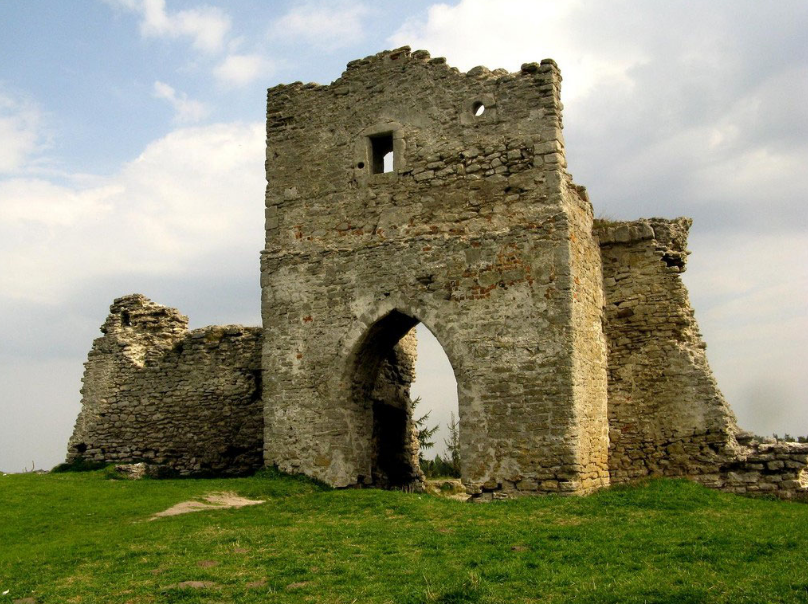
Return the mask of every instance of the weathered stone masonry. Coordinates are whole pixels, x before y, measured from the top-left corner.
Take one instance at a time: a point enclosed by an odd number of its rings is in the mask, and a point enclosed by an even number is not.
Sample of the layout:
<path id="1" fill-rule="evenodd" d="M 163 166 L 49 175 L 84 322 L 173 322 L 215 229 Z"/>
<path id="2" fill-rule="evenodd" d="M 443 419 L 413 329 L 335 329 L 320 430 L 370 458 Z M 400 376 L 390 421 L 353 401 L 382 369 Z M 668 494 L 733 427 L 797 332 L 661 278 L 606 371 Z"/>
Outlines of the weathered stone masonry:
<path id="1" fill-rule="evenodd" d="M 734 457 L 737 451 L 735 418 L 719 391 L 708 366 L 701 337 L 680 274 L 686 269 L 686 240 L 691 221 L 687 219 L 668 220 L 650 219 L 598 228 L 603 265 L 605 304 L 605 332 L 608 340 L 609 374 L 610 470 L 612 481 L 620 482 L 648 475 L 693 476 L 714 473 L 716 467 Z"/>
<path id="2" fill-rule="evenodd" d="M 217 326 L 188 331 L 186 318 L 175 310 L 158 305 L 139 295 L 116 299 L 102 328 L 104 335 L 96 340 L 85 364 L 82 393 L 82 409 L 68 447 L 68 462 L 78 457 L 114 462 L 144 461 L 169 468 L 182 475 L 203 473 L 242 474 L 262 467 L 263 428 L 260 367 L 261 329 L 238 326 Z"/>
<path id="3" fill-rule="evenodd" d="M 742 433 L 714 381 L 680 274 L 685 268 L 688 219 L 655 219 L 594 225 L 588 193 L 567 174 L 561 123 L 560 73 L 552 60 L 523 65 L 517 74 L 477 67 L 465 73 L 407 47 L 352 62 L 340 78 L 328 86 L 296 83 L 267 91 L 266 240 L 261 262 L 263 328 L 213 327 L 187 332 L 185 318 L 138 295 L 117 300 L 88 360 L 81 413 L 68 454 L 108 460 L 146 459 L 188 473 L 250 470 L 264 463 L 343 486 L 419 487 L 421 481 L 409 389 L 414 373 L 414 326 L 423 321 L 438 338 L 452 363 L 458 385 L 463 482 L 478 500 L 521 494 L 580 493 L 649 475 L 687 476 L 713 487 L 739 492 L 769 492 L 785 498 L 806 498 L 808 446 L 754 444 Z M 392 170 L 385 171 L 384 155 L 392 154 Z"/>
<path id="4" fill-rule="evenodd" d="M 609 460 L 611 482 L 623 482 L 646 476 L 686 476 L 711 487 L 739 493 L 769 493 L 788 499 L 808 500 L 808 446 L 788 443 L 757 443 L 737 427 L 735 417 L 718 388 L 707 363 L 703 341 L 680 274 L 685 271 L 688 253 L 686 243 L 691 220 L 686 218 L 671 220 L 657 218 L 601 225 L 596 230 L 601 248 L 605 302 L 605 332 L 608 343 L 610 453 Z"/>
<path id="5" fill-rule="evenodd" d="M 420 321 L 425 323 L 442 344 L 454 368 L 458 385 L 464 479 L 473 492 L 587 492 L 608 484 L 605 339 L 586 320 L 599 320 L 602 305 L 597 243 L 591 234 L 592 206 L 568 192 L 569 178 L 564 169 L 558 70 L 553 61 L 529 65 L 516 75 L 479 68 L 465 75 L 426 54 L 398 50 L 355 62 L 330 86 L 293 84 L 268 91 L 267 238 L 262 260 L 264 342 L 265 460 L 287 471 L 304 472 L 337 485 L 372 484 L 370 436 L 374 413 L 365 393 L 373 378 L 366 350 L 387 348 Z M 378 173 L 377 147 L 393 151 L 393 172 Z"/>
<path id="6" fill-rule="evenodd" d="M 84 368 L 82 408 L 68 446 L 67 462 L 80 458 L 101 461 L 129 463 L 142 461 L 181 475 L 249 473 L 263 467 L 263 406 L 261 398 L 261 328 L 235 325 L 207 327 L 191 331 L 187 329 L 188 319 L 176 310 L 159 305 L 137 294 L 115 300 L 101 329 L 104 335 L 95 341 Z M 409 404 L 409 387 L 414 377 L 415 339 L 413 331 L 388 352 L 381 364 L 371 397 L 394 406 L 390 412 L 401 420 L 398 433 L 385 432 L 385 425 L 373 425 L 374 448 L 384 457 L 411 471 L 410 483 L 423 479 L 417 466 L 418 447 Z"/>

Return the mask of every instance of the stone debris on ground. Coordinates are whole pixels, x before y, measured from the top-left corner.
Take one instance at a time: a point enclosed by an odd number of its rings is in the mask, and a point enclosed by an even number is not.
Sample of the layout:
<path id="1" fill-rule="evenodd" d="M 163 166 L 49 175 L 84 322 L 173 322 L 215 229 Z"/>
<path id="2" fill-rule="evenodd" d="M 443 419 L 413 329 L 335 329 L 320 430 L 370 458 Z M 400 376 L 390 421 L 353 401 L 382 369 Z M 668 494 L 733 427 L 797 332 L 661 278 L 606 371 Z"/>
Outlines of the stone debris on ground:
<path id="1" fill-rule="evenodd" d="M 429 494 L 445 498 L 463 502 L 468 501 L 470 497 L 460 479 L 427 479 L 425 482 L 425 491 Z"/>

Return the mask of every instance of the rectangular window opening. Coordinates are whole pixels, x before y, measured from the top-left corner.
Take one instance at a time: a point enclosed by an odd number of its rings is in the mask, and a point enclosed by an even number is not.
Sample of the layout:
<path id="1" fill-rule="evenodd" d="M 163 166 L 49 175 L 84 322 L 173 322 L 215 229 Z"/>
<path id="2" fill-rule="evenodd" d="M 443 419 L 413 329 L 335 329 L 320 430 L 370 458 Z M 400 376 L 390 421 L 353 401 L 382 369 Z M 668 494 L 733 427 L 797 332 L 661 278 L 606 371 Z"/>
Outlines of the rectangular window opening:
<path id="1" fill-rule="evenodd" d="M 376 174 L 392 172 L 394 168 L 393 134 L 390 132 L 370 137 L 372 156 L 372 173 Z"/>

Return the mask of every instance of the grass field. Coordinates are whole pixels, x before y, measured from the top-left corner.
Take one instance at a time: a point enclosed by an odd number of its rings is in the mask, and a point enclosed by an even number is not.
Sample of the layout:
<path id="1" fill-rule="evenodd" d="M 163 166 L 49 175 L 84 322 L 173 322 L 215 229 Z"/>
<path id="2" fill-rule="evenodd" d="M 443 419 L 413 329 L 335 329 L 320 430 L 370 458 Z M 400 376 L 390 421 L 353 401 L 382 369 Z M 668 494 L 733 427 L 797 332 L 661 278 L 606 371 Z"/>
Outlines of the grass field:
<path id="1" fill-rule="evenodd" d="M 742 498 L 710 491 L 685 481 L 656 480 L 628 488 L 614 488 L 586 498 L 545 497 L 476 505 L 429 496 L 372 490 L 329 490 L 304 480 L 269 473 L 242 479 L 110 481 L 104 471 L 83 473 L 0 476 L 0 595 L 0 604 L 26 598 L 38 603 L 289 602 L 445 602 L 808 602 L 808 505 Z M 177 503 L 224 490 L 267 503 L 239 509 L 206 511 L 148 521 L 150 516 Z M 187 581 L 207 582 L 203 588 L 182 586 Z"/>

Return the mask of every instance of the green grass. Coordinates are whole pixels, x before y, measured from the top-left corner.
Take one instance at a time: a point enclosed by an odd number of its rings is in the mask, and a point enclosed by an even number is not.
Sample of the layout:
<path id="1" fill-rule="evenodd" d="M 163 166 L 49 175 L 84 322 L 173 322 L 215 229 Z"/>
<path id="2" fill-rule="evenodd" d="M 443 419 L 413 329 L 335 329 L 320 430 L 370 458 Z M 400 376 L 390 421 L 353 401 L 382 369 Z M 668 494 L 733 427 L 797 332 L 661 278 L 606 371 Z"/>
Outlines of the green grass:
<path id="1" fill-rule="evenodd" d="M 269 472 L 248 479 L 111 481 L 104 471 L 79 473 L 0 476 L 0 594 L 0 604 L 29 596 L 41 603 L 304 602 L 488 603 L 493 602 L 808 602 L 808 505 L 742 498 L 710 491 L 684 481 L 655 480 L 628 488 L 614 488 L 586 498 L 543 497 L 475 505 L 430 496 L 371 490 L 330 490 L 310 482 Z M 152 513 L 214 491 L 233 491 L 245 497 L 265 499 L 266 504 L 239 509 L 210 511 L 146 521 Z M 205 589 L 172 588 L 182 581 L 211 581 L 216 586 Z"/>

